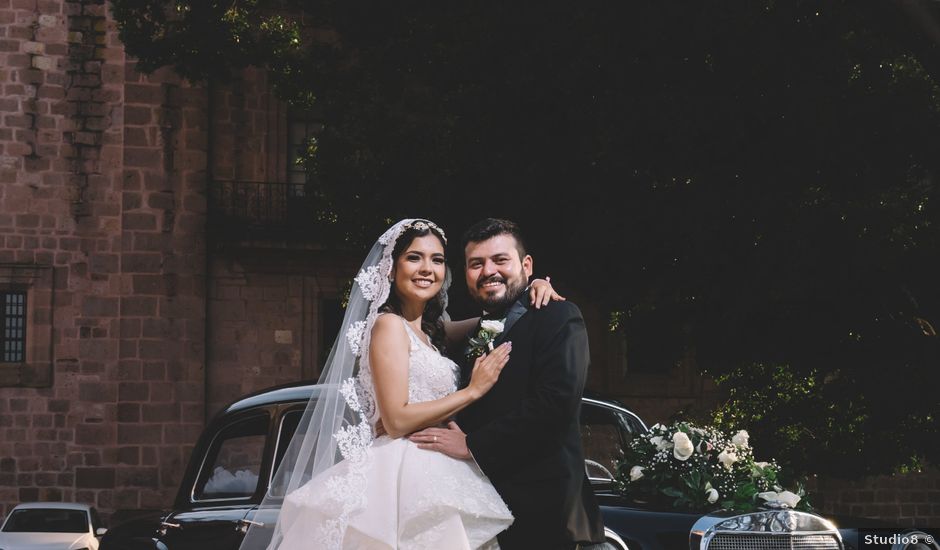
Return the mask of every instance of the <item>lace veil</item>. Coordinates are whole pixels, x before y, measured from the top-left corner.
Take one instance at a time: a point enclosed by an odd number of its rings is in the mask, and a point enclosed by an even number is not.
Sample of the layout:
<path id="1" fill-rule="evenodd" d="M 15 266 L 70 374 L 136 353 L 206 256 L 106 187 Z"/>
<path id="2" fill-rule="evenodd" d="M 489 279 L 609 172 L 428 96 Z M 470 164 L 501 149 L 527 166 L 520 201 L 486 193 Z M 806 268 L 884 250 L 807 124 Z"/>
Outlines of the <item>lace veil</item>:
<path id="1" fill-rule="evenodd" d="M 430 229 L 443 237 L 443 231 L 430 221 L 419 219 L 404 219 L 391 226 L 371 248 L 352 286 L 342 326 L 319 379 L 316 389 L 303 414 L 292 439 L 272 479 L 269 489 L 255 515 L 249 515 L 250 526 L 239 550 L 276 550 L 282 538 L 282 518 L 279 513 L 284 497 L 341 460 L 348 460 L 350 466 L 346 475 L 340 478 L 330 477 L 330 483 L 321 488 L 335 494 L 337 503 L 343 509 L 336 523 L 324 526 L 323 538 L 318 543 L 330 548 L 339 546 L 347 517 L 365 505 L 365 472 L 369 465 L 370 455 L 367 451 L 374 438 L 373 427 L 378 416 L 369 364 L 369 346 L 372 328 L 380 307 L 387 301 L 391 290 L 390 275 L 393 263 L 392 252 L 398 238 L 409 228 Z M 440 293 L 445 307 L 451 276 L 448 270 Z"/>

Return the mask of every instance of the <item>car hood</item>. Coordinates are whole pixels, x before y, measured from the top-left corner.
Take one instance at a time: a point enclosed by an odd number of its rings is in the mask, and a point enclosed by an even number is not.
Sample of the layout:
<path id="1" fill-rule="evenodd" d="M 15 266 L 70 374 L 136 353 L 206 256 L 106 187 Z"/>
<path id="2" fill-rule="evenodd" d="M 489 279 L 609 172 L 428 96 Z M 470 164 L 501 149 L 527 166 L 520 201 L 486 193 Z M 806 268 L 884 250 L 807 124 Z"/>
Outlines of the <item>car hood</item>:
<path id="1" fill-rule="evenodd" d="M 5 550 L 76 550 L 80 548 L 97 548 L 97 542 L 90 533 L 42 533 L 29 532 L 25 533 L 0 533 L 0 549 Z"/>

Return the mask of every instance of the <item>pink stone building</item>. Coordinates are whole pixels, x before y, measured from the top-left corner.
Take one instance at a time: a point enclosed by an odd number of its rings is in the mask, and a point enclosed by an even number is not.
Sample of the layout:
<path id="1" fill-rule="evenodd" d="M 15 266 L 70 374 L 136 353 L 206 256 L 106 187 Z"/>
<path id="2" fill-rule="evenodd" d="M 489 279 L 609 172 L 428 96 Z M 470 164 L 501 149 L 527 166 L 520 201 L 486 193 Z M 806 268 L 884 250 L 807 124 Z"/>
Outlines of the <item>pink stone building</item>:
<path id="1" fill-rule="evenodd" d="M 268 93 L 263 74 L 247 71 L 225 87 L 193 86 L 167 71 L 145 77 L 126 56 L 104 2 L 99 0 L 0 0 L 0 323 L 3 327 L 0 366 L 0 508 L 4 512 L 20 500 L 74 500 L 93 503 L 106 513 L 122 508 L 151 508 L 169 505 L 192 447 L 206 420 L 225 403 L 251 390 L 317 375 L 319 360 L 331 338 L 325 331 L 337 320 L 343 286 L 355 268 L 348 253 L 329 251 L 313 244 L 243 232 L 216 239 L 222 230 L 261 221 L 262 228 L 283 230 L 286 194 L 302 195 L 303 187 L 268 183 L 298 181 L 289 170 L 291 136 L 311 129 L 307 118 L 289 122 L 286 108 Z M 206 201 L 220 201 L 214 218 Z M 221 182 L 212 195 L 208 181 Z"/>
<path id="2" fill-rule="evenodd" d="M 247 70 L 225 85 L 193 85 L 164 69 L 150 76 L 138 73 L 123 48 L 103 0 L 0 0 L 0 355 L 0 515 L 22 500 L 60 500 L 92 503 L 107 515 L 119 509 L 169 506 L 193 445 L 208 418 L 238 395 L 275 384 L 316 377 L 341 320 L 341 297 L 359 262 L 360 252 L 331 249 L 303 230 L 307 177 L 293 162 L 304 138 L 317 130 L 315 116 L 291 110 L 273 96 L 261 71 Z M 621 342 L 607 332 L 604 309 L 581 302 L 591 331 L 593 364 L 588 387 L 621 397 L 648 421 L 663 420 L 680 407 L 713 400 L 713 388 L 686 359 L 665 372 L 636 370 Z M 865 483 L 837 487 L 827 509 L 893 518 L 940 518 L 940 481 L 932 474 L 919 482 L 867 491 Z"/>

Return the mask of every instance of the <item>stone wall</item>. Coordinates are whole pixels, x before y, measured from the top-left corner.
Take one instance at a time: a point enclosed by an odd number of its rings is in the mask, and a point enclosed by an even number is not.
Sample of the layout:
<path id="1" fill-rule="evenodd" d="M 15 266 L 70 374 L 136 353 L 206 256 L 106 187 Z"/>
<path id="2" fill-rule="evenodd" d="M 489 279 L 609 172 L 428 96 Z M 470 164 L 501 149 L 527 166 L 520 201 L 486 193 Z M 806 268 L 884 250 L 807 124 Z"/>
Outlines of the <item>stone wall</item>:
<path id="1" fill-rule="evenodd" d="M 207 418 L 227 402 L 252 390 L 317 376 L 324 349 L 332 343 L 320 323 L 325 300 L 334 306 L 355 269 L 348 256 L 301 245 L 299 249 L 261 242 L 208 241 L 206 188 L 208 180 L 274 182 L 286 180 L 286 107 L 271 95 L 263 72 L 251 69 L 214 88 L 189 84 L 165 69 L 143 76 L 126 56 L 103 0 L 0 0 L 0 289 L 28 291 L 28 354 L 26 363 L 0 364 L 0 514 L 19 502 L 33 500 L 74 500 L 95 504 L 105 515 L 117 509 L 170 506 L 191 450 Z"/>
<path id="2" fill-rule="evenodd" d="M 2 123 L 0 130 L 0 288 L 26 289 L 30 309 L 27 362 L 0 366 L 0 513 L 23 500 L 74 500 L 95 504 L 106 513 L 116 508 L 164 506 L 169 502 L 192 444 L 203 424 L 205 403 L 203 382 L 205 234 L 205 94 L 164 73 L 150 78 L 137 74 L 127 59 L 103 0 L 0 1 L 0 75 Z"/>
<path id="3" fill-rule="evenodd" d="M 302 380 L 314 380 L 319 376 L 323 362 L 336 336 L 323 326 L 327 319 L 336 319 L 338 304 L 349 281 L 355 276 L 360 261 L 349 254 L 338 254 L 315 250 L 263 248 L 239 248 L 234 255 L 230 249 L 213 256 L 209 309 L 211 320 L 209 366 L 209 408 L 214 413 L 241 395 L 271 386 Z"/>
<path id="4" fill-rule="evenodd" d="M 360 252 L 331 252 L 309 239 L 273 239 L 265 226 L 258 231 L 214 232 L 209 268 L 207 384 L 209 417 L 243 394 L 280 384 L 318 378 L 322 361 L 336 334 L 323 334 L 323 309 L 339 298 L 359 267 Z M 284 183 L 287 179 L 287 153 L 288 109 L 271 94 L 264 72 L 249 67 L 230 81 L 213 87 L 210 107 L 214 141 L 209 160 L 214 180 L 246 185 L 252 194 L 247 203 L 262 202 L 256 209 L 249 204 L 248 215 L 266 211 L 264 202 L 285 191 L 283 187 L 251 187 L 261 182 Z M 262 218 L 275 224 L 283 220 Z"/>
<path id="5" fill-rule="evenodd" d="M 879 519 L 901 526 L 934 527 L 940 525 L 940 469 L 928 468 L 922 472 L 905 474 L 874 476 L 860 480 L 813 479 L 807 488 L 814 494 L 812 502 L 823 514 L 834 514 Z"/>
<path id="6" fill-rule="evenodd" d="M 139 75 L 130 61 L 126 66 L 121 214 L 122 248 L 120 258 L 121 283 L 120 316 L 121 337 L 116 377 L 118 394 L 116 415 L 118 455 L 115 484 L 119 489 L 113 508 L 165 507 L 175 494 L 182 472 L 205 421 L 205 387 L 206 203 L 207 91 L 182 81 L 166 69 L 149 76 Z M 135 482 L 144 486 L 134 491 Z"/>

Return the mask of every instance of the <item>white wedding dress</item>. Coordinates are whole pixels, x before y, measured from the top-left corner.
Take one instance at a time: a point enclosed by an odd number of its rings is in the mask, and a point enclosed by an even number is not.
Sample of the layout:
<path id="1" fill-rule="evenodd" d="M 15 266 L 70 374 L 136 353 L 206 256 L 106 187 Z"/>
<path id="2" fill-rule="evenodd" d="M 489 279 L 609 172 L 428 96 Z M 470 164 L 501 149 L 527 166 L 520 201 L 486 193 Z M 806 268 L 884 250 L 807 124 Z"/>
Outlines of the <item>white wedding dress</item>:
<path id="1" fill-rule="evenodd" d="M 499 548 L 494 537 L 512 523 L 512 515 L 492 485 L 474 462 L 454 459 L 437 452 L 420 449 L 408 439 L 381 436 L 354 456 L 333 466 L 285 497 L 280 518 L 283 537 L 278 550 L 308 550 L 313 548 L 433 550 Z M 409 402 L 420 402 L 438 399 L 456 391 L 458 366 L 423 342 L 402 318 L 410 339 Z M 371 399 L 371 392 L 366 392 L 365 399 Z"/>

